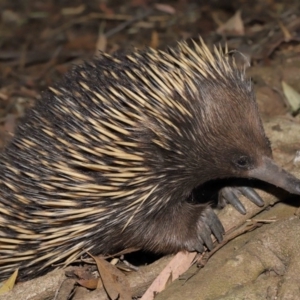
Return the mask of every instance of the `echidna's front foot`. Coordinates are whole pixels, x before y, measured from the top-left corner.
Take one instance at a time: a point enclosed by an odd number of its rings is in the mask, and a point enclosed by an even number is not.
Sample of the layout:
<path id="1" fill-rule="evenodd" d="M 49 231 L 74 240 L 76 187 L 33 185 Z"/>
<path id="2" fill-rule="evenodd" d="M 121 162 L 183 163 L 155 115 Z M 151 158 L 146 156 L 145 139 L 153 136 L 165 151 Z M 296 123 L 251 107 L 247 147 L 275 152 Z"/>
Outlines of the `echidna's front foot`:
<path id="1" fill-rule="evenodd" d="M 218 242 L 221 242 L 223 239 L 224 229 L 219 219 L 212 209 L 209 205 L 201 214 L 197 222 L 196 227 L 197 236 L 188 248 L 189 251 L 196 251 L 200 252 L 200 253 L 204 251 L 204 244 L 210 251 L 213 247 L 213 244 L 211 234 L 215 236 Z"/>
<path id="2" fill-rule="evenodd" d="M 239 197 L 242 194 L 252 202 L 258 206 L 262 206 L 264 205 L 264 201 L 262 199 L 253 188 L 249 187 L 225 187 L 220 191 L 219 196 L 219 202 L 220 206 L 225 206 L 225 203 L 230 203 L 236 210 L 242 214 L 246 214 L 246 210 L 243 204 L 240 202 Z"/>

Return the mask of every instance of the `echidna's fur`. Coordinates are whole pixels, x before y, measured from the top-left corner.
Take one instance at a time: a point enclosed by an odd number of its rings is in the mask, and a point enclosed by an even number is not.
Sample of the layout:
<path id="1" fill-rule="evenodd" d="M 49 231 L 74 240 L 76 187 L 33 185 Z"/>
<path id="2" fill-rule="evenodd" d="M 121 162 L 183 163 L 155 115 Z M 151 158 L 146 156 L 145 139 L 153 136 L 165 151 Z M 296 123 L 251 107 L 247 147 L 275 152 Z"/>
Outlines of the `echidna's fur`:
<path id="1" fill-rule="evenodd" d="M 193 49 L 183 42 L 174 49 L 166 52 L 150 49 L 122 55 L 112 56 L 105 54 L 89 63 L 76 67 L 58 84 L 43 94 L 42 98 L 26 115 L 19 125 L 14 138 L 1 155 L 0 162 L 0 280 L 7 278 L 16 268 L 20 268 L 21 279 L 34 277 L 61 262 L 70 263 L 85 252 L 111 254 L 128 247 L 141 248 L 157 252 L 173 252 L 183 249 L 197 249 L 198 233 L 211 212 L 208 205 L 194 205 L 186 201 L 195 187 L 211 179 L 235 176 L 243 176 L 243 172 L 236 169 L 229 158 L 237 154 L 270 155 L 270 149 L 262 127 L 250 81 L 246 79 L 244 71 L 236 67 L 233 58 L 218 48 L 211 53 L 204 44 Z"/>

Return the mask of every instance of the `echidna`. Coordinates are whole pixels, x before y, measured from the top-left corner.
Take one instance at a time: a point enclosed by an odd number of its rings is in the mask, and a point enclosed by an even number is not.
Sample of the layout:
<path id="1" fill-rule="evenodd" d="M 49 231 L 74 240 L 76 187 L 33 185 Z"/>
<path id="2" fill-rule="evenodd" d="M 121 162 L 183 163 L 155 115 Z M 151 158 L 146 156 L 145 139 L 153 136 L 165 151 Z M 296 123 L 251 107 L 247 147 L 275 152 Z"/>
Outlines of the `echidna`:
<path id="1" fill-rule="evenodd" d="M 184 42 L 180 42 L 177 47 L 164 52 L 151 49 L 112 56 L 104 54 L 90 62 L 73 68 L 60 83 L 49 89 L 21 121 L 12 140 L 2 153 L 0 159 L 0 281 L 6 278 L 18 267 L 21 280 L 32 278 L 54 267 L 61 262 L 70 263 L 87 251 L 96 254 L 112 254 L 129 247 L 137 248 L 160 253 L 168 253 L 183 250 L 203 251 L 203 245 L 212 248 L 211 232 L 221 241 L 224 228 L 208 203 L 199 204 L 188 201 L 196 188 L 213 179 L 234 177 L 257 178 L 276 185 L 293 193 L 300 194 L 300 181 L 278 167 L 271 159 L 271 149 L 263 129 L 250 80 L 246 78 L 244 70 L 237 68 L 234 59 L 225 51 L 216 48 L 211 53 L 205 44 L 191 48 Z M 253 202 L 261 205 L 261 200 L 246 187 L 245 192 Z M 232 191 L 227 189 L 228 199 L 242 210 Z"/>

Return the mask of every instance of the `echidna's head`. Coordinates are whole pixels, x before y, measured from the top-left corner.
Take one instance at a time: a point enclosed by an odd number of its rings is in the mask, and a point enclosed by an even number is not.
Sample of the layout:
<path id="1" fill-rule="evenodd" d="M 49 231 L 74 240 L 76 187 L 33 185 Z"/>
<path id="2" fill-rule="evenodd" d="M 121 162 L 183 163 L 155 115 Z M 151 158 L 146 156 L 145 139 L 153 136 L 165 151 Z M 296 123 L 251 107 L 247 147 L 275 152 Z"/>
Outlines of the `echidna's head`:
<path id="1" fill-rule="evenodd" d="M 272 154 L 269 141 L 265 134 L 259 114 L 254 94 L 250 80 L 243 77 L 240 70 L 236 70 L 232 77 L 219 78 L 216 80 L 203 80 L 199 85 L 199 97 L 195 99 L 198 104 L 194 112 L 198 112 L 193 118 L 195 121 L 193 131 L 197 136 L 198 144 L 198 153 L 205 153 L 202 165 L 208 168 L 204 171 L 213 178 L 234 177 L 249 177 L 249 171 L 258 167 L 262 164 L 265 157 L 271 158 Z"/>
<path id="2" fill-rule="evenodd" d="M 135 93 L 146 96 L 149 102 L 144 103 L 141 127 L 143 134 L 138 136 L 149 164 L 154 168 L 156 174 L 161 174 L 176 186 L 180 181 L 187 190 L 212 179 L 234 177 L 258 178 L 282 187 L 292 192 L 300 193 L 299 184 L 292 176 L 287 176 L 271 159 L 272 154 L 269 141 L 265 135 L 250 80 L 246 78 L 244 70 L 238 69 L 233 59 L 221 50 L 216 49 L 212 54 L 203 43 L 201 47 L 195 46 L 195 50 L 191 50 L 185 43 L 180 43 L 177 51 L 163 52 L 149 52 L 146 57 L 146 67 L 140 77 L 145 84 L 146 88 Z"/>

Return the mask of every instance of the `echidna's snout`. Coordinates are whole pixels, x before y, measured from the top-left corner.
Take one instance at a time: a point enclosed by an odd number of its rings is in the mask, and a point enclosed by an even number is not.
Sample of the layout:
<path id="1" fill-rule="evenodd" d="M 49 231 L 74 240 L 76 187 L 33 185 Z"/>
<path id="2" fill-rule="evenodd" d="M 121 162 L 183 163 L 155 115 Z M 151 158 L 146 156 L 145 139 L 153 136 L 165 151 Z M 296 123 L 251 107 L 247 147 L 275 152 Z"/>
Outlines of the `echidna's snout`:
<path id="1" fill-rule="evenodd" d="M 277 165 L 271 158 L 267 157 L 263 157 L 262 162 L 258 167 L 253 169 L 248 172 L 249 177 L 255 178 L 269 183 L 281 188 L 291 193 L 300 195 L 300 180 Z"/>

